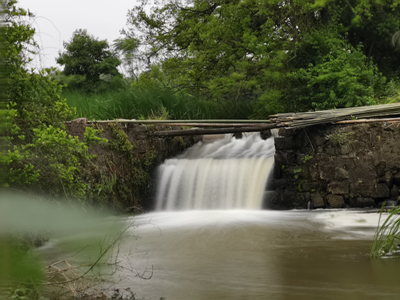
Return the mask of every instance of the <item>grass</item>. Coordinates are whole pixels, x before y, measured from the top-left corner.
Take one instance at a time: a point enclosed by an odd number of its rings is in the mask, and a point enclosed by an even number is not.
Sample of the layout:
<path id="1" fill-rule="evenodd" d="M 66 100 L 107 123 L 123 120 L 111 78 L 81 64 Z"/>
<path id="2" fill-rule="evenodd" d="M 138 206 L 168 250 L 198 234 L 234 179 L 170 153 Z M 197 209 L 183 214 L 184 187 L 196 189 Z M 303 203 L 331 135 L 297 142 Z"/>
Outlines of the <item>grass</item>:
<path id="1" fill-rule="evenodd" d="M 380 215 L 378 227 L 375 233 L 374 239 L 370 254 L 371 258 L 378 258 L 383 256 L 392 255 L 399 251 L 400 235 L 400 220 L 399 216 L 400 212 L 400 206 L 397 206 L 389 211 L 389 215 L 380 227 L 380 220 L 382 216 L 383 208 L 380 213 Z"/>
<path id="2" fill-rule="evenodd" d="M 146 119 L 152 116 L 162 113 L 166 110 L 172 119 L 247 119 L 253 112 L 253 104 L 249 102 L 243 103 L 244 102 L 236 103 L 233 101 L 220 101 L 206 100 L 186 95 L 177 95 L 167 90 L 145 90 L 123 89 L 118 91 L 111 91 L 99 94 L 93 94 L 89 95 L 76 91 L 67 91 L 63 92 L 62 97 L 66 98 L 69 106 L 75 107 L 77 111 L 76 118 L 85 117 L 91 120 L 101 120 L 121 118 L 128 119 Z"/>

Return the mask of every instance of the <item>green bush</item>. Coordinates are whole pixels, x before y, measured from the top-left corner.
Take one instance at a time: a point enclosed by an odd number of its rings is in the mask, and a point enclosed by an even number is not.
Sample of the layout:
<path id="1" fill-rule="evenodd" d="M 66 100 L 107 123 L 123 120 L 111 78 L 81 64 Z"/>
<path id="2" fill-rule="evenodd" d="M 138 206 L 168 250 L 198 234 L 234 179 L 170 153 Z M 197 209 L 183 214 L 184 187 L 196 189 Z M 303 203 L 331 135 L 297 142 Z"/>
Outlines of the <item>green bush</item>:
<path id="1" fill-rule="evenodd" d="M 376 104 L 377 100 L 376 95 L 385 89 L 386 79 L 380 74 L 376 65 L 363 54 L 361 45 L 355 49 L 345 39 L 339 36 L 339 26 L 329 26 L 311 30 L 304 38 L 297 51 L 297 57 L 294 63 L 296 69 L 286 75 L 287 87 L 283 93 L 282 100 L 289 111 L 303 111 L 311 109 L 320 110 Z"/>
<path id="2" fill-rule="evenodd" d="M 5 159 L 7 170 L 6 185 L 13 188 L 48 196 L 52 198 L 63 198 L 84 200 L 86 191 L 90 186 L 90 182 L 81 176 L 81 167 L 94 157 L 87 152 L 90 146 L 106 142 L 106 140 L 98 137 L 98 131 L 92 128 L 87 128 L 84 141 L 79 141 L 78 137 L 68 136 L 63 122 L 70 119 L 75 113 L 60 96 L 61 86 L 55 78 L 55 70 L 47 69 L 37 72 L 28 68 L 31 53 L 37 51 L 38 47 L 33 39 L 35 30 L 30 27 L 29 23 L 24 21 L 24 17 L 33 17 L 33 15 L 22 9 L 17 8 L 15 0 L 6 3 L 6 37 L 5 41 L 7 74 L 6 73 L 8 104 L 5 116 L 6 130 L 6 139 L 8 150 Z M 80 80 L 76 76 L 74 80 Z"/>

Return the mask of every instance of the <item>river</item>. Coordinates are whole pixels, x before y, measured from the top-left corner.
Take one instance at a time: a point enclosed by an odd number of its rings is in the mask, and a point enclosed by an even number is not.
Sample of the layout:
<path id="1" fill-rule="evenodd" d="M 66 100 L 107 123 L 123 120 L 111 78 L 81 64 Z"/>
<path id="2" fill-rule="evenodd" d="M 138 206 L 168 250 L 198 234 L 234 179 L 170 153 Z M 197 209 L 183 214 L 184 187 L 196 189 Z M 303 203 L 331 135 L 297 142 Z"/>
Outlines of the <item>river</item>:
<path id="1" fill-rule="evenodd" d="M 343 300 L 370 299 L 400 299 L 400 287 L 398 275 L 400 260 L 395 258 L 371 259 L 369 255 L 374 233 L 378 225 L 379 213 L 371 210 L 353 210 L 271 211 L 262 209 L 267 179 L 273 167 L 274 139 L 262 140 L 259 135 L 252 134 L 238 140 L 229 136 L 198 144 L 177 157 L 166 161 L 159 167 L 155 211 L 138 216 L 123 219 L 129 226 L 126 236 L 117 248 L 118 256 L 115 260 L 121 267 L 114 275 L 112 289 L 133 291 L 137 298 L 154 300 L 265 299 L 271 300 L 302 299 L 339 299 Z"/>
<path id="2" fill-rule="evenodd" d="M 120 278 L 119 287 L 134 290 L 137 296 L 148 299 L 210 299 L 399 299 L 400 287 L 397 274 L 400 267 L 400 260 L 396 259 L 371 260 L 369 254 L 374 230 L 378 221 L 378 214 L 373 212 L 348 210 L 338 211 L 302 211 L 211 210 L 207 211 L 157 212 L 126 219 L 133 224 L 129 230 L 132 236 L 123 243 L 120 252 L 121 257 L 132 268 L 119 274 Z M 146 279 L 138 277 L 137 273 L 143 275 Z"/>

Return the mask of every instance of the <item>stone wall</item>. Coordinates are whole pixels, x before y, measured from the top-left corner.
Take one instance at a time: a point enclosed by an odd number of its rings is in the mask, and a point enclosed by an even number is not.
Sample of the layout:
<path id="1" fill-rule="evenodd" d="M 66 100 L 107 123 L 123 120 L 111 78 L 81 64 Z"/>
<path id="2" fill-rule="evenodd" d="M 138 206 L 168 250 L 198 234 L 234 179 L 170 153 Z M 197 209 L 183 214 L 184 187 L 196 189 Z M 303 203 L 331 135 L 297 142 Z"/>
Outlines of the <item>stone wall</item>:
<path id="1" fill-rule="evenodd" d="M 92 147 L 89 152 L 97 156 L 86 165 L 81 166 L 81 172 L 87 180 L 88 185 L 92 191 L 93 203 L 104 204 L 123 211 L 132 211 L 151 208 L 155 188 L 154 181 L 154 168 L 165 159 L 176 155 L 201 140 L 201 136 L 167 137 L 158 137 L 151 135 L 154 130 L 180 130 L 180 127 L 144 125 L 129 123 L 88 123 L 86 118 L 82 118 L 65 123 L 68 133 L 83 140 L 86 127 L 93 127 L 101 130 L 101 136 L 107 139 L 108 143 Z"/>
<path id="2" fill-rule="evenodd" d="M 279 136 L 275 140 L 276 153 L 275 158 L 275 169 L 267 188 L 266 207 L 273 209 L 280 209 L 307 208 L 309 203 L 314 208 L 372 207 L 380 207 L 385 200 L 389 204 L 397 204 L 399 195 L 400 181 L 400 128 L 399 123 L 358 123 L 360 124 L 337 125 L 323 125 L 298 129 L 280 129 Z"/>
<path id="3" fill-rule="evenodd" d="M 74 136 L 78 136 L 82 141 L 86 127 L 92 127 L 103 130 L 102 137 L 104 137 L 111 141 L 115 138 L 109 125 L 117 125 L 124 132 L 125 132 L 130 142 L 134 144 L 134 154 L 139 157 L 144 157 L 145 153 L 149 151 L 155 151 L 155 163 L 158 164 L 166 158 L 175 156 L 180 153 L 185 149 L 193 145 L 202 139 L 202 137 L 197 135 L 192 136 L 172 137 L 160 137 L 152 136 L 151 132 L 155 131 L 172 130 L 182 130 L 179 126 L 145 125 L 130 123 L 101 123 L 89 122 L 85 117 L 71 121 L 65 123 L 68 133 Z M 104 155 L 104 150 L 108 151 L 108 145 L 103 146 L 92 147 L 91 152 L 98 155 Z"/>

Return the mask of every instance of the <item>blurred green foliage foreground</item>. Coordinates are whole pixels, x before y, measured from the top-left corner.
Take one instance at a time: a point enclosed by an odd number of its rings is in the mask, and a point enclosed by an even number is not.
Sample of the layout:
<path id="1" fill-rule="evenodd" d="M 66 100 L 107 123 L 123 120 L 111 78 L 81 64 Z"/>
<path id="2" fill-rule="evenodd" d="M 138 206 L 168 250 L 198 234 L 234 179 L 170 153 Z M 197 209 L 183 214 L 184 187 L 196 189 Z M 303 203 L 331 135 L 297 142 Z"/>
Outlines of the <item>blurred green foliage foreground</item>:
<path id="1" fill-rule="evenodd" d="M 120 242 L 127 227 L 124 222 L 117 222 L 115 218 L 92 211 L 83 211 L 80 206 L 36 200 L 29 196 L 2 191 L 0 195 L 1 200 L 0 205 L 0 296 L 12 299 L 33 299 L 38 298 L 43 294 L 53 290 L 51 299 L 60 299 L 64 296 L 73 296 L 77 297 L 103 282 L 105 277 L 110 277 L 116 265 L 109 261 L 115 245 Z M 64 257 L 57 258 L 46 267 L 44 260 L 32 247 L 36 240 L 43 238 L 36 233 L 45 234 L 46 238 L 52 240 L 51 245 L 56 248 L 58 253 L 63 253 L 75 262 L 74 266 Z M 17 298 L 24 295 L 28 298 Z"/>

